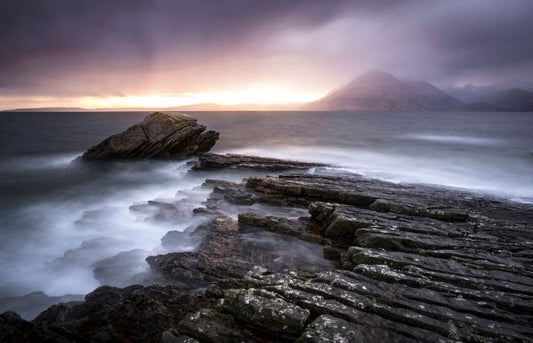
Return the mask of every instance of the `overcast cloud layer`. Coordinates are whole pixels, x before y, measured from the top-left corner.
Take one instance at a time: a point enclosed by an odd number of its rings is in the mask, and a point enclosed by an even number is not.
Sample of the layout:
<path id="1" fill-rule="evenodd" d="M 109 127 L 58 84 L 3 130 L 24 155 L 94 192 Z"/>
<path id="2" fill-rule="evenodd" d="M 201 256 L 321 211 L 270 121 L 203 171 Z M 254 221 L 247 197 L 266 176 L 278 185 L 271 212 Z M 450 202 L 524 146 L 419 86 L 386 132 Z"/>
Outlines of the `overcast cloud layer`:
<path id="1" fill-rule="evenodd" d="M 0 97 L 59 96 L 106 96 L 216 91 L 246 87 L 251 84 L 273 84 L 306 92 L 325 92 L 370 69 L 381 69 L 392 73 L 401 78 L 424 79 L 444 87 L 468 83 L 531 86 L 533 73 L 533 0 L 372 1 L 278 0 L 260 1 L 238 0 L 187 1 L 157 0 L 150 1 L 102 0 L 81 1 L 67 0 L 2 0 L 0 4 Z"/>

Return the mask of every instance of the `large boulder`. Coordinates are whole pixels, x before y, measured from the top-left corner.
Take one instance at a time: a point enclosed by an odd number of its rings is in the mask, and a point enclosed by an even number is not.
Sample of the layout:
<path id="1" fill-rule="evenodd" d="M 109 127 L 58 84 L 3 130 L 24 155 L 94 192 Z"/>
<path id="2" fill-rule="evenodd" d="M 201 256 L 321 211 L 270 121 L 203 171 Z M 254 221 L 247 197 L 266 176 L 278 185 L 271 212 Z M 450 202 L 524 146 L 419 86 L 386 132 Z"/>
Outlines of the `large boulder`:
<path id="1" fill-rule="evenodd" d="M 141 123 L 133 125 L 124 132 L 113 135 L 86 151 L 82 156 L 82 160 L 121 159 L 139 159 L 143 158 L 164 159 L 178 159 L 209 151 L 219 138 L 219 133 L 214 131 L 206 131 L 206 127 L 197 123 L 196 119 L 186 114 L 180 113 L 169 114 L 158 112 L 150 113 Z"/>

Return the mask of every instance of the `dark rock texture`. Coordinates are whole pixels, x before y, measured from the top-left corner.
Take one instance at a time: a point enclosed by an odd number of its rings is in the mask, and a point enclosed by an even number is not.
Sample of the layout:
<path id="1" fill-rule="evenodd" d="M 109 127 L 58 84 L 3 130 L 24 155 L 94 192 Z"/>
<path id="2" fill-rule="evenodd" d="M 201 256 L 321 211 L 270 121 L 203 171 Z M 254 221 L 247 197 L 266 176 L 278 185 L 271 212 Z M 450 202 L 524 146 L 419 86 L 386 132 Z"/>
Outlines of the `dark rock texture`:
<path id="1" fill-rule="evenodd" d="M 0 315 L 0 341 L 4 343 L 34 342 L 55 343 L 67 343 L 72 341 L 67 338 L 54 332 L 50 329 L 40 325 L 24 320 L 17 314 L 13 312 L 5 312 Z"/>
<path id="2" fill-rule="evenodd" d="M 171 231 L 162 240 L 169 247 L 176 240 L 198 244 L 195 250 L 148 257 L 150 267 L 172 285 L 124 288 L 102 287 L 87 296 L 85 302 L 54 305 L 30 323 L 9 312 L 0 316 L 0 341 L 12 342 L 35 339 L 39 341 L 172 342 L 397 342 L 533 342 L 533 206 L 444 188 L 394 184 L 353 175 L 286 174 L 278 177 L 252 177 L 242 182 L 208 180 L 205 185 L 213 190 L 201 208 L 193 212 L 207 221 L 183 232 Z M 115 257 L 104 275 L 112 275 L 127 255 Z M 174 212 L 167 203 L 156 203 L 149 206 Z"/>
<path id="3" fill-rule="evenodd" d="M 123 132 L 110 137 L 86 151 L 82 156 L 82 160 L 127 159 L 140 159 L 144 158 L 161 159 L 179 159 L 209 151 L 219 138 L 219 133 L 212 131 L 205 131 L 206 127 L 197 123 L 196 119 L 185 114 L 179 113 L 168 114 L 159 112 L 154 112 L 146 117 L 142 122 L 131 127 Z"/>
<path id="4" fill-rule="evenodd" d="M 282 332 L 290 341 L 300 334 L 298 342 L 330 342 L 339 338 L 368 341 L 422 341 L 431 342 L 468 341 L 485 342 L 531 341 L 533 317 L 533 270 L 532 239 L 533 208 L 529 205 L 514 203 L 454 190 L 423 186 L 399 185 L 352 176 L 343 177 L 301 174 L 247 179 L 246 184 L 234 184 L 219 192 L 250 192 L 256 201 L 287 206 L 308 206 L 311 217 L 294 219 L 247 212 L 239 214 L 239 224 L 299 238 L 314 237 L 314 241 L 324 245 L 324 256 L 340 261 L 342 269 L 317 272 L 314 276 L 288 273 L 271 274 L 265 270 L 247 274 L 241 290 L 224 292 L 218 311 L 232 314 L 247 327 L 262 327 L 253 317 L 262 314 L 261 306 L 254 307 L 256 295 L 268 296 L 269 302 L 276 299 L 282 304 L 291 304 L 310 311 L 310 316 L 305 325 L 297 330 Z M 253 313 L 234 309 L 240 306 L 235 299 L 252 305 Z M 279 335 L 271 323 L 261 329 L 273 335 Z"/>
<path id="5" fill-rule="evenodd" d="M 180 252 L 148 257 L 147 261 L 153 269 L 162 273 L 168 280 L 187 288 L 207 287 L 214 282 L 223 281 L 228 281 L 231 286 L 240 285 L 240 281 L 245 274 L 257 264 L 268 268 L 273 271 L 293 270 L 293 269 L 306 271 L 324 270 L 333 266 L 334 264 L 321 258 L 320 246 L 312 243 L 302 242 L 295 238 L 275 233 L 264 232 L 238 223 L 229 217 L 217 217 L 212 221 L 197 228 L 192 234 L 198 236 L 198 231 L 204 231 L 205 238 L 193 252 Z"/>
<path id="6" fill-rule="evenodd" d="M 200 156 L 197 163 L 193 166 L 193 170 L 210 170 L 227 168 L 232 169 L 249 169 L 267 171 L 283 171 L 308 169 L 313 167 L 324 166 L 323 164 L 297 161 L 286 160 L 271 158 L 232 154 L 227 154 L 223 155 L 208 153 Z"/>
<path id="7" fill-rule="evenodd" d="M 250 288 L 246 289 L 230 289 L 224 292 L 224 297 L 220 302 L 220 306 L 221 310 L 229 313 L 239 320 L 247 323 L 252 326 L 258 327 L 266 331 L 284 336 L 298 335 L 303 331 L 310 315 L 310 311 L 286 300 L 275 293 L 264 289 L 259 289 Z"/>
<path id="8" fill-rule="evenodd" d="M 282 217 L 268 216 L 255 212 L 245 212 L 238 215 L 238 220 L 241 225 L 247 225 L 263 229 L 270 232 L 279 233 L 284 235 L 293 236 L 305 241 L 324 244 L 326 241 L 320 233 L 318 228 L 314 224 L 314 223 L 307 218 L 303 217 L 295 219 L 291 219 Z"/>
<path id="9" fill-rule="evenodd" d="M 133 286 L 122 289 L 106 286 L 101 287 L 86 296 L 84 304 L 61 304 L 53 306 L 41 314 L 34 320 L 33 324 L 48 328 L 73 341 L 102 342 L 159 342 L 162 334 L 165 330 L 177 324 L 187 312 L 201 305 L 209 305 L 200 293 L 182 290 L 173 286 L 154 286 L 149 287 Z"/>
<path id="10" fill-rule="evenodd" d="M 343 204 L 354 207 L 371 209 L 375 214 L 379 212 L 434 219 L 444 222 L 455 223 L 471 222 L 482 227 L 488 226 L 493 227 L 503 224 L 521 232 L 528 238 L 532 237 L 533 233 L 528 229 L 533 221 L 533 213 L 531 205 L 515 203 L 500 199 L 446 188 L 442 188 L 419 185 L 404 185 L 369 179 L 351 174 L 339 176 L 300 174 L 290 174 L 277 177 L 249 178 L 246 183 L 248 190 L 253 192 L 258 202 L 275 203 L 296 206 L 306 206 L 315 201 L 322 201 Z M 506 231 L 500 228 L 503 235 Z"/>
<path id="11" fill-rule="evenodd" d="M 361 274 L 358 270 L 354 272 L 334 270 L 318 273 L 312 278 L 303 278 L 295 274 L 250 274 L 247 279 L 250 286 L 275 293 L 280 298 L 310 311 L 313 317 L 329 315 L 329 321 L 340 323 L 349 322 L 345 330 L 355 330 L 357 335 L 371 341 L 381 341 L 385 339 L 395 341 L 425 341 L 429 342 L 462 341 L 527 341 L 531 334 L 531 316 L 519 311 L 514 313 L 500 309 L 492 308 L 479 301 L 474 301 L 453 293 L 441 293 L 428 289 L 399 284 L 376 277 L 368 277 Z M 316 331 L 314 323 L 300 339 L 304 341 L 317 341 L 307 337 L 310 331 Z"/>
<path id="12" fill-rule="evenodd" d="M 204 187 L 212 187 L 212 192 L 206 202 L 207 208 L 215 209 L 221 207 L 221 203 L 227 202 L 228 204 L 237 205 L 242 205 L 246 206 L 254 204 L 255 202 L 253 193 L 245 189 L 242 185 L 237 183 L 219 180 L 213 180 L 207 179 L 204 184 Z"/>
<path id="13" fill-rule="evenodd" d="M 252 341 L 254 336 L 249 330 L 240 326 L 232 315 L 219 312 L 213 309 L 201 309 L 198 311 L 187 315 L 177 324 L 176 328 L 179 333 L 185 335 L 190 334 L 197 338 L 203 342 L 219 342 L 223 343 L 227 342 Z"/>

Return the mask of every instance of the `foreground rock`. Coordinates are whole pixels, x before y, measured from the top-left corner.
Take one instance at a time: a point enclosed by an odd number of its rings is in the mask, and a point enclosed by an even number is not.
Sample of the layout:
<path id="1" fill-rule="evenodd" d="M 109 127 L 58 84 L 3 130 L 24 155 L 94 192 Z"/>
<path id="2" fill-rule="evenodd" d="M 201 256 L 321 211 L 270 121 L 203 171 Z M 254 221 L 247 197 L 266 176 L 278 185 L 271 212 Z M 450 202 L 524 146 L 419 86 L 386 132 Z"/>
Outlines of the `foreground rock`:
<path id="1" fill-rule="evenodd" d="M 216 281 L 222 288 L 233 287 L 241 287 L 242 279 L 254 266 L 259 265 L 278 272 L 292 270 L 310 271 L 327 270 L 335 266 L 333 262 L 326 260 L 321 257 L 320 245 L 313 243 L 300 241 L 296 238 L 277 233 L 270 233 L 242 223 L 225 216 L 219 216 L 210 222 L 200 226 L 190 234 L 194 237 L 204 236 L 203 240 L 193 252 L 179 252 L 147 257 L 147 261 L 151 267 L 173 282 L 185 288 L 201 288 L 210 286 Z"/>
<path id="2" fill-rule="evenodd" d="M 10 312 L 0 318 L 0 341 L 13 342 L 29 339 L 56 341 L 240 342 L 517 342 L 533 342 L 533 206 L 447 189 L 424 186 L 393 184 L 352 175 L 287 174 L 276 177 L 254 177 L 241 182 L 209 180 L 205 185 L 213 190 L 203 207 L 195 210 L 195 215 L 206 217 L 205 223 L 184 232 L 171 231 L 162 240 L 171 246 L 173 240 L 188 240 L 199 244 L 193 251 L 151 256 L 146 260 L 171 286 L 133 286 L 122 289 L 103 287 L 88 295 L 85 302 L 52 306 L 32 322 L 27 322 Z"/>
<path id="3" fill-rule="evenodd" d="M 48 342 L 67 343 L 72 341 L 67 338 L 54 332 L 50 329 L 40 325 L 24 320 L 16 312 L 5 312 L 0 315 L 0 341 L 8 343 L 13 342 Z"/>
<path id="4" fill-rule="evenodd" d="M 147 116 L 141 123 L 134 125 L 123 132 L 112 136 L 92 147 L 83 154 L 82 159 L 87 160 L 118 159 L 139 159 L 143 158 L 162 159 L 179 159 L 209 151 L 220 137 L 216 131 L 206 131 L 206 127 L 197 123 L 196 119 L 185 114 L 169 114 L 156 112 Z"/>
<path id="5" fill-rule="evenodd" d="M 41 292 L 33 292 L 24 296 L 14 297 L 9 297 L 0 299 L 0 313 L 8 311 L 16 312 L 25 319 L 33 319 L 44 310 L 53 305 L 62 302 L 78 301 L 83 299 L 83 295 L 68 295 L 53 297 L 55 296 L 49 296 Z"/>
<path id="6" fill-rule="evenodd" d="M 410 342 L 530 342 L 533 335 L 533 254 L 533 206 L 451 190 L 424 186 L 400 185 L 353 176 L 337 176 L 293 174 L 277 177 L 250 178 L 243 183 L 212 181 L 213 193 L 208 203 L 212 211 L 223 211 L 226 206 L 238 204 L 246 209 L 238 215 L 238 227 L 229 219 L 218 219 L 234 228 L 232 241 L 218 228 L 200 246 L 199 255 L 227 252 L 220 267 L 206 268 L 199 264 L 188 264 L 189 269 L 212 275 L 219 273 L 215 288 L 210 285 L 208 295 L 220 299 L 217 306 L 192 312 L 176 328 L 179 333 L 200 341 L 253 341 L 249 333 L 259 329 L 260 335 L 253 334 L 253 339 L 264 338 L 268 341 L 284 340 L 300 342 L 375 341 Z M 254 249 L 238 240 L 239 234 L 254 228 L 297 239 L 303 245 L 310 241 L 322 245 L 324 256 L 339 263 L 336 267 L 309 270 L 309 265 L 317 265 L 308 253 L 302 253 L 293 246 L 280 248 L 279 243 Z M 298 218 L 278 217 L 248 210 L 257 202 L 283 207 L 308 207 L 310 216 Z M 276 259 L 275 246 L 294 261 L 296 255 L 305 256 L 306 265 L 295 263 L 279 268 L 269 261 Z M 161 256 L 167 275 L 183 279 L 183 271 L 177 273 L 172 268 L 184 255 Z M 207 329 L 223 323 L 231 323 L 233 339 L 211 331 L 209 336 L 204 335 Z M 231 267 L 233 283 L 228 283 L 228 260 L 244 268 Z M 262 258 L 250 259 L 259 250 Z M 253 263 L 263 267 L 251 267 Z"/>
<path id="7" fill-rule="evenodd" d="M 186 313 L 200 306 L 210 306 L 210 300 L 204 297 L 198 292 L 185 291 L 173 286 L 132 286 L 122 289 L 104 286 L 87 295 L 84 303 L 70 303 L 55 305 L 39 315 L 34 321 L 30 323 L 12 318 L 8 320 L 16 321 L 17 326 L 31 328 L 39 338 L 36 342 L 46 341 L 45 338 L 52 342 L 59 341 L 56 336 L 61 336 L 63 341 L 74 342 L 159 342 L 161 336 L 165 329 L 175 326 L 184 317 Z M 9 342 L 9 336 L 3 338 L 0 333 L 0 341 Z"/>
<path id="8" fill-rule="evenodd" d="M 252 178 L 241 184 L 226 184 L 215 189 L 230 205 L 234 194 L 246 193 L 254 202 L 287 207 L 308 207 L 311 217 L 294 219 L 247 212 L 239 214 L 240 224 L 323 244 L 324 256 L 340 262 L 342 269 L 319 272 L 313 275 L 263 272 L 248 274 L 240 291 L 225 291 L 218 311 L 232 313 L 246 327 L 261 327 L 272 335 L 286 335 L 287 339 L 302 342 L 333 342 L 341 336 L 348 341 L 415 341 L 438 342 L 458 341 L 491 342 L 530 342 L 532 337 L 533 309 L 533 206 L 457 191 L 424 186 L 400 185 L 353 176 L 293 175 Z M 276 309 L 276 304 L 284 304 L 287 312 L 294 306 L 311 312 L 306 324 L 297 330 L 287 328 L 281 333 L 275 330 L 276 325 L 265 319 L 257 320 L 266 307 Z M 245 307 L 257 304 L 253 314 Z M 280 322 L 287 321 L 285 314 L 277 316 Z"/>

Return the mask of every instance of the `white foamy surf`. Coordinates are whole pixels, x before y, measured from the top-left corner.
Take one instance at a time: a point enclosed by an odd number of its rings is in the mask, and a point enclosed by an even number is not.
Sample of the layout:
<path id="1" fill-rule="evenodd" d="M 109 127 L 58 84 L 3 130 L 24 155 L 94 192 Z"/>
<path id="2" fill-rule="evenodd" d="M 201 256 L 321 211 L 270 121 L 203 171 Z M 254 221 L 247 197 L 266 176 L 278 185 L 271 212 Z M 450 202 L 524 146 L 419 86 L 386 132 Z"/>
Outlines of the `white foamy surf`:
<path id="1" fill-rule="evenodd" d="M 507 165 L 504 158 L 501 162 L 503 168 L 497 169 L 488 163 L 483 164 L 478 161 L 457 157 L 449 157 L 444 160 L 438 156 L 429 157 L 422 159 L 415 156 L 388 154 L 370 151 L 329 147 L 309 146 L 307 147 L 271 147 L 267 149 L 256 147 L 227 151 L 231 153 L 238 153 L 286 159 L 292 159 L 329 164 L 336 169 L 396 183 L 419 183 L 457 188 L 506 198 L 515 201 L 527 203 L 533 202 L 533 173 L 529 173 L 530 169 L 530 163 Z"/>

